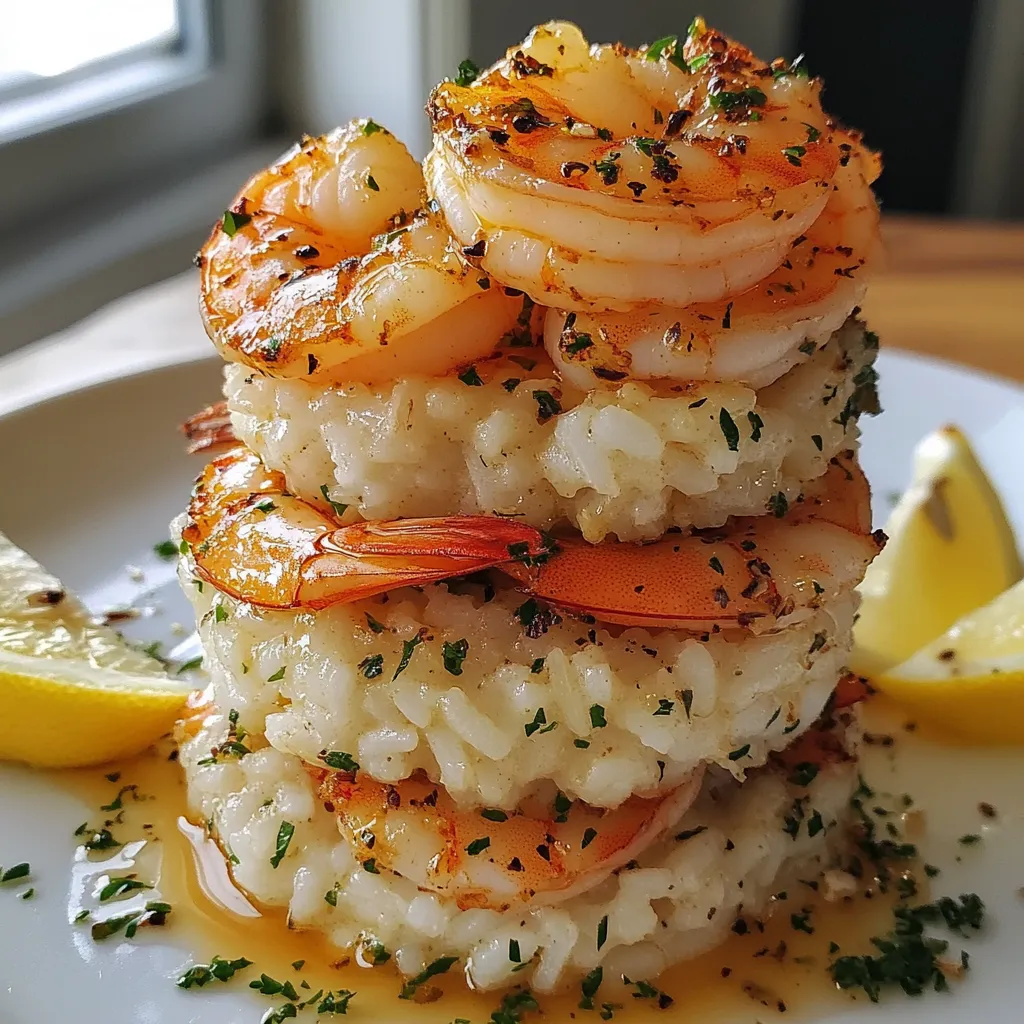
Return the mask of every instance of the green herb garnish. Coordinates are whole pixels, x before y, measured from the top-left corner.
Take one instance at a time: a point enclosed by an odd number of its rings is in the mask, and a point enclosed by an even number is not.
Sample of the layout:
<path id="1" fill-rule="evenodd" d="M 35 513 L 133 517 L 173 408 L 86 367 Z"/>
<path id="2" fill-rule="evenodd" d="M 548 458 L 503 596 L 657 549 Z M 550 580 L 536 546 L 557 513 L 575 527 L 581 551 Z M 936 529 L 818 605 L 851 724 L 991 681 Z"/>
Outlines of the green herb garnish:
<path id="1" fill-rule="evenodd" d="M 442 648 L 442 656 L 445 669 L 452 675 L 457 676 L 462 674 L 462 666 L 468 652 L 469 644 L 467 639 L 463 638 L 453 643 L 444 642 Z"/>
<path id="2" fill-rule="evenodd" d="M 726 440 L 729 451 L 738 451 L 739 437 L 739 432 L 734 420 L 728 411 L 724 407 L 720 410 L 719 421 L 720 428 Z"/>
<path id="3" fill-rule="evenodd" d="M 295 830 L 295 826 L 291 823 L 287 821 L 282 821 L 279 827 L 276 839 L 275 853 L 270 860 L 271 866 L 276 869 L 279 865 L 286 854 L 294 834 Z"/>

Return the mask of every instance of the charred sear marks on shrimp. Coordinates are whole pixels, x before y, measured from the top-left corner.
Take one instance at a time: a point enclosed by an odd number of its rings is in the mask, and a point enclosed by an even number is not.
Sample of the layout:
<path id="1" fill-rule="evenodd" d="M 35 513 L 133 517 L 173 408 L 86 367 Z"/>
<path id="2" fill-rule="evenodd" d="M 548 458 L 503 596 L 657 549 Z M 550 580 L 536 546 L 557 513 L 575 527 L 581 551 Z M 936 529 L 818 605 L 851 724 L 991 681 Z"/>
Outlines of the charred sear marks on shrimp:
<path id="1" fill-rule="evenodd" d="M 788 245 L 814 222 L 830 193 L 837 170 L 847 162 L 871 181 L 878 173 L 877 161 L 822 111 L 819 81 L 766 64 L 698 19 L 685 38 L 669 37 L 639 51 L 617 46 L 590 46 L 574 25 L 555 22 L 536 28 L 522 44 L 468 85 L 445 81 L 434 91 L 428 108 L 435 132 L 434 147 L 425 164 L 428 185 L 461 242 L 487 237 L 489 250 L 481 266 L 547 304 L 565 309 L 626 310 L 648 302 L 684 304 L 719 299 L 750 287 L 782 263 Z M 545 73 L 522 75 L 521 68 L 537 64 Z"/>
<path id="2" fill-rule="evenodd" d="M 241 447 L 212 461 L 198 481 L 189 510 L 191 522 L 183 531 L 198 578 L 234 598 L 265 608 L 319 608 L 357 601 L 406 586 L 429 584 L 491 567 L 513 578 L 530 598 L 567 613 L 615 624 L 700 631 L 733 628 L 769 632 L 802 621 L 826 600 L 853 588 L 880 544 L 871 532 L 867 484 L 852 458 L 834 459 L 824 477 L 810 485 L 784 518 L 769 516 L 735 520 L 723 529 L 684 536 L 671 533 L 647 545 L 608 541 L 594 545 L 575 537 L 554 538 L 512 519 L 484 516 L 457 516 L 343 524 L 325 498 L 324 507 L 287 493 L 282 475 L 266 470 L 256 456 Z"/>
<path id="3" fill-rule="evenodd" d="M 434 205 L 426 201 L 421 169 L 402 144 L 374 122 L 357 121 L 320 138 L 307 138 L 274 164 L 250 178 L 199 254 L 202 316 L 208 333 L 224 356 L 276 377 L 312 377 L 324 383 L 385 380 L 403 373 L 443 373 L 491 352 L 516 318 L 516 304 L 501 288 L 481 288 L 481 271 L 466 259 Z"/>

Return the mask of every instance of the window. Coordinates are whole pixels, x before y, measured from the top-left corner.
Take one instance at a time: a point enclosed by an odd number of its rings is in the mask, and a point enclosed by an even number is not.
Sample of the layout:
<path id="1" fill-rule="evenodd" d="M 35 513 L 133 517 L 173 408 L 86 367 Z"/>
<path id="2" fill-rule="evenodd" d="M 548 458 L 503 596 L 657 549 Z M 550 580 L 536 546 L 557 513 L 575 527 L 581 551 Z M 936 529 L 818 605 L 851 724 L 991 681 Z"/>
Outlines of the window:
<path id="1" fill-rule="evenodd" d="M 72 0 L 36 0 L 31 4 L 16 5 L 6 12 L 4 36 L 0 37 L 0 89 L 8 94 L 19 87 L 37 88 L 49 80 L 98 60 L 126 53 L 147 45 L 176 43 L 180 38 L 177 5 L 173 0 L 152 0 L 140 3 L 129 0 L 94 0 L 88 5 Z"/>
<path id="2" fill-rule="evenodd" d="M 4 27 L 0 42 L 0 241 L 0 350 L 57 329 L 121 293 L 186 267 L 187 256 L 229 190 L 251 169 L 244 156 L 266 140 L 271 99 L 267 74 L 268 3 L 263 0 L 33 0 L 4 5 Z M 100 285 L 89 283 L 120 262 L 129 271 Z M 230 174 L 222 165 L 234 159 Z"/>

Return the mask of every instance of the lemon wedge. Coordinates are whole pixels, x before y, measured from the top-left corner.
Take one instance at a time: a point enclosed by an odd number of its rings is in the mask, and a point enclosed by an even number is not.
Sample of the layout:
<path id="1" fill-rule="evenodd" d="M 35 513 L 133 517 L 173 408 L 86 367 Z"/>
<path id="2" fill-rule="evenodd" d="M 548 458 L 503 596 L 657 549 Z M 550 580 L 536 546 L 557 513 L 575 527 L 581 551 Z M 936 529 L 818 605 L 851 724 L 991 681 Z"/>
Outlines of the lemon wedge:
<path id="1" fill-rule="evenodd" d="M 1013 533 L 998 497 L 964 435 L 955 426 L 947 426 L 923 438 L 915 451 L 913 481 L 896 505 L 885 528 L 889 542 L 870 567 L 860 587 L 862 602 L 854 633 L 855 647 L 850 666 L 858 673 L 872 678 L 900 663 L 941 634 L 964 615 L 986 604 L 1021 578 L 1022 570 Z"/>
<path id="2" fill-rule="evenodd" d="M 85 608 L 48 572 L 0 532 L 0 698 L 4 707 L 0 718 L 0 759 L 17 760 L 44 767 L 65 767 L 95 764 L 138 753 L 170 729 L 191 688 L 187 681 L 167 678 L 161 664 L 125 642 L 113 629 L 95 623 Z"/>
<path id="3" fill-rule="evenodd" d="M 956 735 L 969 740 L 990 743 L 1022 743 L 1024 735 L 1024 581 L 1020 582 L 983 607 L 969 614 L 907 660 L 876 679 L 878 686 L 911 713 Z"/>

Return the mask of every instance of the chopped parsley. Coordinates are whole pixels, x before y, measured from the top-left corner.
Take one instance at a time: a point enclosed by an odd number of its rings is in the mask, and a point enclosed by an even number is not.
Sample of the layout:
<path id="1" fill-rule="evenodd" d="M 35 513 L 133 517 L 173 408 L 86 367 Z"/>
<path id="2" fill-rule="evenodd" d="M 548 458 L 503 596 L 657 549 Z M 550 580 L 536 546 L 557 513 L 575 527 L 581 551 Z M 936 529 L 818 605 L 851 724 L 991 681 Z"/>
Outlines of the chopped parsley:
<path id="1" fill-rule="evenodd" d="M 287 666 L 282 666 L 270 676 L 268 677 L 267 682 L 276 682 L 282 680 L 287 670 Z"/>
<path id="2" fill-rule="evenodd" d="M 467 655 L 469 646 L 468 640 L 464 638 L 452 643 L 444 642 L 442 648 L 443 663 L 446 671 L 455 676 L 462 675 L 462 665 Z"/>
<path id="3" fill-rule="evenodd" d="M 720 410 L 719 421 L 720 428 L 725 438 L 729 450 L 734 452 L 738 451 L 739 436 L 739 432 L 734 420 L 728 411 L 724 407 Z"/>
<path id="4" fill-rule="evenodd" d="M 547 606 L 543 605 L 534 598 L 530 598 L 514 610 L 515 614 L 528 637 L 536 639 L 548 631 L 550 627 L 561 622 L 561 617 Z"/>
<path id="5" fill-rule="evenodd" d="M 680 692 L 680 695 L 684 705 L 684 709 L 688 720 L 690 720 L 691 714 L 691 710 L 693 699 L 693 693 L 692 689 L 685 689 Z"/>
<path id="6" fill-rule="evenodd" d="M 222 220 L 222 230 L 230 237 L 234 237 L 238 230 L 250 222 L 252 218 L 251 215 L 237 211 L 229 210 L 224 212 Z"/>
<path id="7" fill-rule="evenodd" d="M 275 996 L 280 994 L 294 1001 L 298 1000 L 298 994 L 290 980 L 280 982 L 262 972 L 260 978 L 249 982 L 249 987 L 265 995 Z"/>
<path id="8" fill-rule="evenodd" d="M 478 855 L 491 846 L 491 841 L 489 836 L 483 836 L 472 841 L 466 846 L 466 851 L 470 856 L 474 856 Z"/>
<path id="9" fill-rule="evenodd" d="M 760 441 L 764 424 L 759 415 L 752 411 L 747 413 L 747 417 L 751 427 L 751 440 L 756 443 Z"/>
<path id="10" fill-rule="evenodd" d="M 727 115 L 742 116 L 750 112 L 750 107 L 762 107 L 766 105 L 767 98 L 764 92 L 756 87 L 750 87 L 737 91 L 730 91 L 724 90 L 717 93 L 713 93 L 708 96 L 708 101 L 713 108 L 721 111 Z"/>
<path id="11" fill-rule="evenodd" d="M 349 753 L 341 751 L 322 751 L 317 757 L 322 761 L 330 768 L 348 773 L 354 773 L 359 769 L 359 765 Z"/>
<path id="12" fill-rule="evenodd" d="M 601 160 L 594 162 L 593 166 L 606 186 L 612 186 L 618 181 L 620 170 L 617 162 L 620 156 L 620 153 L 613 153 Z"/>
<path id="13" fill-rule="evenodd" d="M 154 551 L 157 556 L 163 559 L 168 560 L 175 558 L 179 552 L 179 547 L 171 540 L 165 540 L 154 545 Z"/>
<path id="14" fill-rule="evenodd" d="M 659 698 L 659 707 L 653 712 L 653 716 L 667 716 L 671 714 L 674 708 L 674 701 L 664 698 Z"/>
<path id="15" fill-rule="evenodd" d="M 379 186 L 375 179 L 371 173 L 367 173 L 366 180 L 366 184 L 371 190 L 380 192 Z"/>
<path id="16" fill-rule="evenodd" d="M 422 643 L 423 639 L 422 633 L 418 632 L 415 636 L 408 640 L 403 641 L 403 651 L 401 659 L 392 678 L 393 682 L 407 668 L 411 660 L 414 650 Z"/>
<path id="17" fill-rule="evenodd" d="M 582 997 L 579 1004 L 580 1009 L 594 1009 L 593 999 L 599 989 L 603 979 L 603 968 L 599 966 L 589 972 L 581 981 L 581 993 Z"/>
<path id="18" fill-rule="evenodd" d="M 458 72 L 455 79 L 456 86 L 464 87 L 470 86 L 476 80 L 480 73 L 480 68 L 475 62 L 468 58 L 461 61 L 458 66 Z"/>
<path id="19" fill-rule="evenodd" d="M 563 793 L 559 791 L 556 796 L 554 802 L 554 809 L 556 813 L 555 821 L 561 823 L 567 821 L 568 814 L 572 806 L 572 801 Z"/>
<path id="20" fill-rule="evenodd" d="M 803 932 L 807 934 L 813 934 L 815 929 L 810 922 L 810 910 L 805 910 L 800 913 L 793 913 L 790 917 L 791 925 L 794 930 Z"/>
<path id="21" fill-rule="evenodd" d="M 593 346 L 592 336 L 589 334 L 581 332 L 576 334 L 572 341 L 566 344 L 563 349 L 566 354 L 571 355 L 575 355 Z"/>
<path id="22" fill-rule="evenodd" d="M 508 813 L 500 809 L 484 808 L 480 813 L 482 818 L 495 822 L 503 822 L 508 820 Z"/>
<path id="23" fill-rule="evenodd" d="M 525 724 L 524 729 L 526 736 L 529 737 L 538 732 L 542 734 L 553 730 L 556 726 L 558 722 L 547 723 L 546 714 L 544 708 L 539 707 L 532 721 Z"/>
<path id="24" fill-rule="evenodd" d="M 375 966 L 382 964 L 391 959 L 391 954 L 381 942 L 377 940 L 371 940 L 364 943 L 362 948 L 364 956 Z"/>
<path id="25" fill-rule="evenodd" d="M 597 830 L 589 826 L 584 832 L 581 843 L 581 849 L 585 849 L 596 838 L 598 834 Z"/>
<path id="26" fill-rule="evenodd" d="M 746 744 L 728 753 L 728 759 L 731 761 L 736 761 L 746 756 L 750 750 L 750 744 Z"/>
<path id="27" fill-rule="evenodd" d="M 815 434 L 811 435 L 811 439 L 814 444 L 820 453 L 823 449 L 823 443 L 821 435 Z"/>
<path id="28" fill-rule="evenodd" d="M 421 972 L 405 982 L 398 998 L 405 999 L 411 999 L 419 987 L 433 977 L 446 973 L 459 959 L 455 956 L 447 956 L 436 959 L 432 962 Z"/>
<path id="29" fill-rule="evenodd" d="M 231 980 L 236 973 L 243 970 L 252 965 L 252 961 L 243 957 L 232 960 L 227 960 L 215 955 L 208 964 L 195 964 L 179 976 L 176 982 L 177 986 L 184 989 L 204 986 L 214 979 L 223 982 Z"/>
<path id="30" fill-rule="evenodd" d="M 364 677 L 368 679 L 377 677 L 381 675 L 383 670 L 383 654 L 377 653 L 365 657 L 359 662 L 358 667 L 361 671 Z"/>
<path id="31" fill-rule="evenodd" d="M 132 876 L 125 876 L 110 880 L 101 890 L 98 896 L 99 903 L 107 902 L 119 895 L 138 890 L 153 888 Z"/>
<path id="32" fill-rule="evenodd" d="M 92 851 L 99 851 L 112 849 L 121 847 L 123 844 L 117 841 L 113 836 L 105 827 L 94 832 L 89 840 L 84 843 L 85 849 Z M 4 881 L 1 876 L 0 881 Z"/>
<path id="33" fill-rule="evenodd" d="M 538 405 L 538 417 L 541 422 L 545 422 L 552 417 L 561 413 L 562 408 L 558 400 L 549 392 L 545 390 L 533 390 L 532 396 Z"/>
<path id="34" fill-rule="evenodd" d="M 201 655 L 183 663 L 176 668 L 176 674 L 181 675 L 199 669 L 203 662 L 203 656 Z"/>
<path id="35" fill-rule="evenodd" d="M 607 940 L 608 922 L 608 915 L 606 914 L 601 919 L 598 925 L 596 941 L 597 949 L 600 950 L 605 944 Z"/>
<path id="36" fill-rule="evenodd" d="M 167 915 L 171 912 L 171 906 L 165 902 L 151 901 L 146 903 L 144 910 L 96 922 L 91 926 L 90 933 L 94 941 L 100 941 L 115 935 L 123 931 L 126 939 L 133 939 L 140 926 L 148 925 L 161 926 L 165 924 Z"/>
<path id="37" fill-rule="evenodd" d="M 579 738 L 573 740 L 574 746 L 580 749 L 587 749 L 591 745 L 589 740 Z"/>
<path id="38" fill-rule="evenodd" d="M 348 508 L 347 504 L 336 502 L 330 497 L 327 483 L 320 486 L 321 494 L 331 507 L 335 514 L 339 518 L 343 516 Z"/>
<path id="39" fill-rule="evenodd" d="M 976 931 L 982 927 L 985 906 L 976 894 L 960 895 L 959 901 L 945 896 L 934 903 L 916 907 L 897 906 L 894 911 L 895 923 L 893 930 L 885 936 L 871 938 L 877 953 L 867 955 L 839 957 L 828 966 L 834 983 L 841 989 L 862 988 L 872 1002 L 878 1002 L 883 989 L 898 986 L 908 995 L 919 996 L 929 988 L 946 992 L 948 984 L 940 957 L 948 951 L 949 943 L 944 940 L 924 936 L 924 924 L 945 923 L 954 933 L 964 935 L 966 927 Z M 960 968 L 969 969 L 969 959 L 966 953 L 961 953 Z"/>
<path id="40" fill-rule="evenodd" d="M 350 1001 L 355 997 L 356 993 L 350 990 L 341 989 L 334 992 L 327 992 L 315 1009 L 318 1014 L 328 1013 L 346 1015 Z M 314 1000 L 308 1000 L 304 1005 L 308 1005 Z"/>
<path id="41" fill-rule="evenodd" d="M 532 674 L 538 674 L 543 670 L 545 663 L 545 657 L 538 657 L 532 662 L 530 670 Z"/>
<path id="42" fill-rule="evenodd" d="M 376 634 L 382 633 L 386 627 L 376 619 L 368 612 L 365 615 L 368 627 Z"/>
<path id="43" fill-rule="evenodd" d="M 365 871 L 372 874 L 380 874 L 376 861 L 376 858 L 370 858 L 362 862 L 362 866 Z"/>
<path id="44" fill-rule="evenodd" d="M 535 1012 L 539 1010 L 539 1004 L 531 992 L 527 989 L 516 989 L 504 995 L 498 1008 L 491 1015 L 489 1024 L 520 1024 L 525 1012 Z M 468 1020 L 458 1018 L 451 1024 L 471 1024 Z M 512 970 L 520 970 L 520 966 Z"/>
<path id="45" fill-rule="evenodd" d="M 790 164 L 798 167 L 802 165 L 801 158 L 806 155 L 806 148 L 800 144 L 782 148 L 782 153 L 786 158 Z"/>
<path id="46" fill-rule="evenodd" d="M 378 132 L 384 131 L 383 127 L 370 118 L 362 128 L 362 134 L 365 136 L 370 136 Z"/>
<path id="47" fill-rule="evenodd" d="M 475 366 L 471 366 L 458 375 L 458 379 L 468 386 L 482 386 L 483 382 L 478 373 Z"/>
<path id="48" fill-rule="evenodd" d="M 607 727 L 607 721 L 605 715 L 605 708 L 599 704 L 592 704 L 589 709 L 589 715 L 592 727 L 596 729 Z"/>
<path id="49" fill-rule="evenodd" d="M 295 826 L 291 823 L 287 821 L 282 821 L 279 827 L 276 839 L 275 852 L 270 859 L 271 866 L 276 869 L 283 859 L 287 852 L 295 831 Z"/>
<path id="50" fill-rule="evenodd" d="M 22 862 L 0 873 L 0 883 L 6 883 L 19 880 L 27 877 L 30 873 L 30 864 L 27 862 Z"/>

